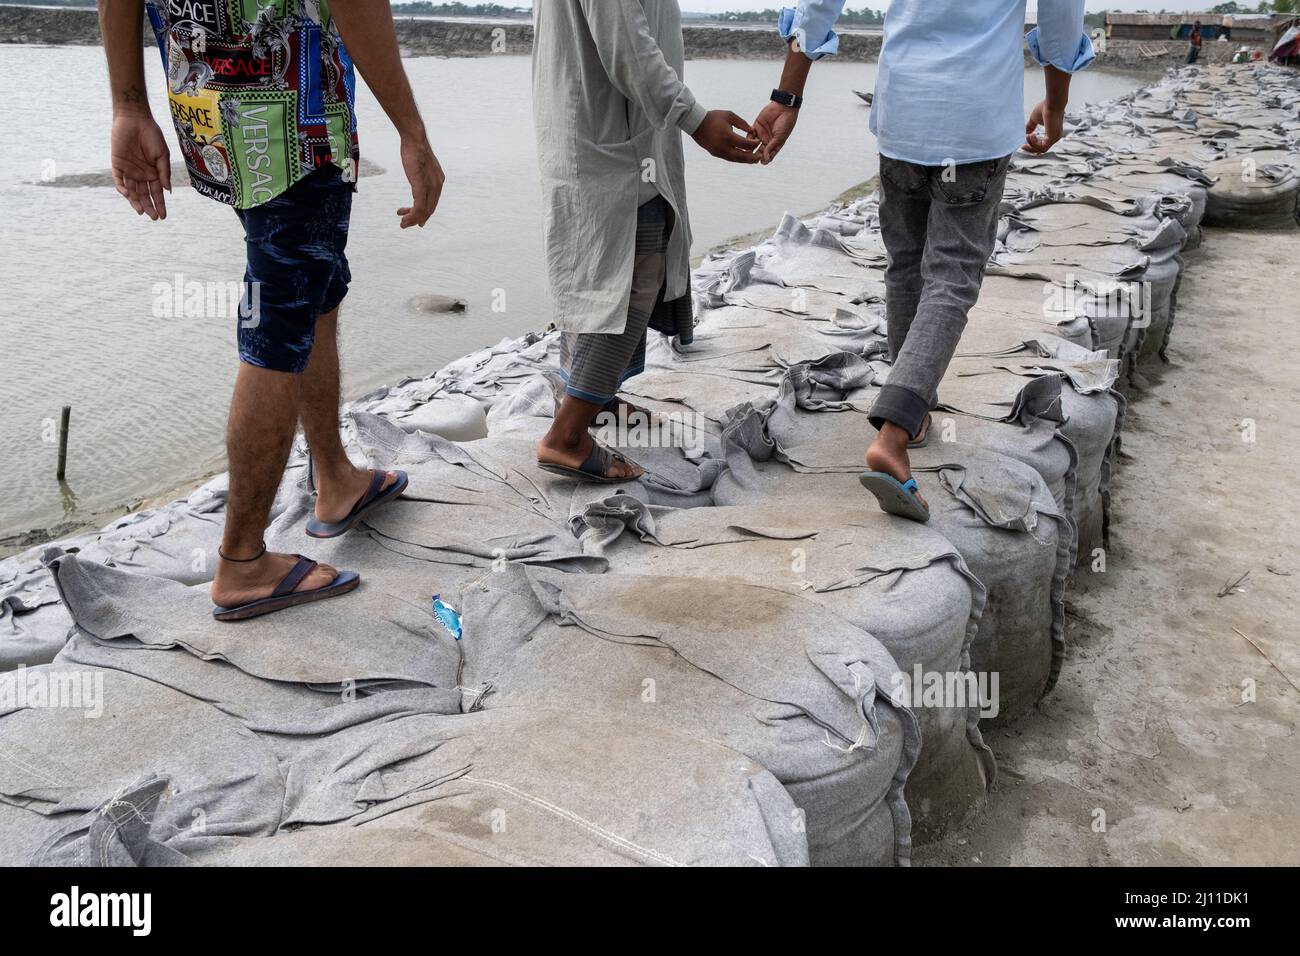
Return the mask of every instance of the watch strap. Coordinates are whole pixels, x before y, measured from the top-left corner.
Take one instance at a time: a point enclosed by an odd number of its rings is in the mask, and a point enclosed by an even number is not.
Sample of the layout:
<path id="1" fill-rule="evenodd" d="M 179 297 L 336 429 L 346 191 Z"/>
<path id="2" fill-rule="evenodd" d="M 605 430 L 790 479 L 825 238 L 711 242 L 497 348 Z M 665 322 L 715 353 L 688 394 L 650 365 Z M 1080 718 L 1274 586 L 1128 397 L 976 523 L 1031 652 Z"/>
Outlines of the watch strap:
<path id="1" fill-rule="evenodd" d="M 772 101 L 784 106 L 795 109 L 799 109 L 803 102 L 803 97 L 795 94 L 777 89 L 773 89 L 771 96 Z"/>

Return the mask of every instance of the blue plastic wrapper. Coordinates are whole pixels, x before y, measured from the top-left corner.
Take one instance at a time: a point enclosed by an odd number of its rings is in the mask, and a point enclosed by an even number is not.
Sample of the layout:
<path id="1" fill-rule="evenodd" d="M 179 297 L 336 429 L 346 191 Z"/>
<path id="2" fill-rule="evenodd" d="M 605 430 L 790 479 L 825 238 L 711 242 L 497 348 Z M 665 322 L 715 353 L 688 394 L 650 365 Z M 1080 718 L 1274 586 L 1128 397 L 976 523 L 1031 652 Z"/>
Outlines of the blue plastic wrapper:
<path id="1" fill-rule="evenodd" d="M 462 636 L 462 630 L 460 614 L 454 607 L 441 601 L 440 595 L 434 595 L 432 601 L 433 613 L 439 622 L 458 642 Z"/>

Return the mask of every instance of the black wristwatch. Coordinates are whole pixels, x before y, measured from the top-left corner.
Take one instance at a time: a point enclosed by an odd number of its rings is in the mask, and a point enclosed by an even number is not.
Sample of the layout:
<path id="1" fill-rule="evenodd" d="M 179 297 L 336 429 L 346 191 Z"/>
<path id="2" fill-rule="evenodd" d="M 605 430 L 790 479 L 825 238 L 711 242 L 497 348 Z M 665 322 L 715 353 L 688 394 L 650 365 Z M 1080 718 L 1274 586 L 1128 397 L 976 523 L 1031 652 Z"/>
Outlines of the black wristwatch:
<path id="1" fill-rule="evenodd" d="M 770 100 L 788 108 L 799 109 L 803 102 L 803 97 L 784 91 L 777 89 L 773 89 Z"/>

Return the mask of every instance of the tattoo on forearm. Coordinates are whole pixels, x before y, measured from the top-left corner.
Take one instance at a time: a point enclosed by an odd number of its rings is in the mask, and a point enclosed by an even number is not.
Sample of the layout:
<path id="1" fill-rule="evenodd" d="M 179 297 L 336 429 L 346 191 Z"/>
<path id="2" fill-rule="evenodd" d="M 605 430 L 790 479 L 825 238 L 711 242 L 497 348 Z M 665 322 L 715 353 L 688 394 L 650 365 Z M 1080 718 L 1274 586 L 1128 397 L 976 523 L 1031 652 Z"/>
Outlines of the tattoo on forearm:
<path id="1" fill-rule="evenodd" d="M 131 104 L 146 103 L 146 98 L 144 93 L 136 84 L 132 84 L 119 92 L 119 100 L 124 103 Z"/>

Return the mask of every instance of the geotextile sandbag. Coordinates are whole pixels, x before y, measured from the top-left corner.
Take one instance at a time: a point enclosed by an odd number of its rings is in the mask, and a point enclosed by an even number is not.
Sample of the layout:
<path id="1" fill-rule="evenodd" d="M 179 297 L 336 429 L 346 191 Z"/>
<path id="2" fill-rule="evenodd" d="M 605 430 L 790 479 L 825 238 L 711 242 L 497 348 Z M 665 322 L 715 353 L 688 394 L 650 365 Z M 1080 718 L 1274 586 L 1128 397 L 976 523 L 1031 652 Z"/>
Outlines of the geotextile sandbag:
<path id="1" fill-rule="evenodd" d="M 970 653 L 970 667 L 976 674 L 998 674 L 997 712 L 989 715 L 989 725 L 1008 723 L 1024 713 L 1053 688 L 1065 654 L 1064 593 L 1074 548 L 1071 520 L 1057 508 L 1040 476 L 1027 466 L 1001 455 L 954 445 L 944 449 L 944 466 L 933 466 L 947 495 L 932 495 L 931 522 L 960 552 L 989 595 Z M 989 499 L 997 502 L 1001 509 L 985 504 Z"/>
<path id="2" fill-rule="evenodd" d="M 965 671 L 969 644 L 976 632 L 984 593 L 949 542 L 927 529 L 910 528 L 870 507 L 858 485 L 847 494 L 812 500 L 790 500 L 779 494 L 750 504 L 688 509 L 658 509 L 627 500 L 623 521 L 628 533 L 602 543 L 599 553 L 621 572 L 666 573 L 698 580 L 721 577 L 802 596 L 866 631 L 882 643 L 898 664 L 898 679 L 910 682 L 915 671 L 946 674 Z M 919 838 L 928 838 L 966 816 L 981 801 L 995 767 L 976 729 L 977 714 L 967 706 L 918 709 L 925 749 L 908 779 L 908 797 Z"/>
<path id="3" fill-rule="evenodd" d="M 296 826 L 354 825 L 407 807 L 426 806 L 420 818 L 444 838 L 403 856 L 403 862 L 441 862 L 447 841 L 497 863 L 798 864 L 806 862 L 806 839 L 790 796 L 766 771 L 724 747 L 693 737 L 622 725 L 604 713 L 538 708 L 479 712 L 484 689 L 460 686 L 462 643 L 382 589 L 369 598 L 386 631 L 365 641 L 335 639 L 357 629 L 334 617 L 320 617 L 313 647 L 292 646 L 295 631 L 262 619 L 238 638 L 190 614 L 203 597 L 178 583 L 123 573 L 65 556 L 53 566 L 83 634 L 60 661 L 23 673 L 24 687 L 53 683 L 56 672 L 67 671 L 99 683 L 98 705 L 111 720 L 90 719 L 71 707 L 26 706 L 0 713 L 8 748 L 0 760 L 0 800 L 59 823 L 32 855 L 33 863 L 114 865 L 203 862 L 207 852 L 228 852 L 232 838 L 274 840 Z M 320 843 L 290 840 L 278 849 L 262 843 L 262 861 L 313 864 Z M 103 829 L 104 809 L 142 807 L 146 826 Z M 671 772 L 701 788 L 689 801 L 659 785 Z M 167 635 L 167 615 L 197 622 L 181 635 Z M 392 666 L 402 641 L 408 645 L 407 665 Z M 0 837 L 0 847 L 26 846 L 23 841 Z"/>
<path id="4" fill-rule="evenodd" d="M 1011 459 L 968 444 L 943 442 L 936 430 L 928 447 L 912 452 L 913 465 L 933 516 L 921 534 L 940 533 L 961 557 L 966 569 L 984 586 L 986 596 L 970 649 L 973 671 L 1000 674 L 997 722 L 1012 719 L 1038 700 L 1049 685 L 1064 639 L 1064 584 L 1073 560 L 1072 527 L 1036 471 Z M 895 522 L 903 534 L 918 534 L 901 520 L 875 514 L 876 505 L 858 485 L 856 468 L 796 475 L 775 461 L 734 462 L 714 489 L 719 505 L 751 501 L 766 495 L 799 516 L 832 503 L 852 521 Z M 909 800 L 923 838 L 961 817 L 954 810 L 965 787 L 955 786 L 962 776 L 939 788 L 924 787 L 929 759 L 952 774 L 952 743 L 934 741 L 924 730 L 937 715 L 922 707 L 917 712 L 923 726 L 923 755 L 909 783 Z M 1047 447 L 1059 449 L 1069 463 L 1069 447 L 1051 438 Z M 895 640 L 879 624 L 875 625 L 888 647 Z M 907 643 L 899 641 L 895 657 L 905 656 Z M 939 745 L 940 753 L 931 758 L 926 748 Z M 957 434 L 971 438 L 959 423 Z M 1013 426 L 995 426 L 1010 432 Z"/>
<path id="5" fill-rule="evenodd" d="M 510 578 L 490 578 L 491 594 L 474 596 L 464 609 L 465 630 L 492 644 L 482 660 L 467 660 L 466 678 L 490 685 L 483 707 L 580 706 L 619 716 L 637 725 L 671 728 L 723 744 L 766 766 L 784 785 L 801 813 L 796 823 L 815 863 L 858 865 L 907 862 L 910 824 L 902 789 L 921 742 L 913 716 L 890 697 L 896 664 L 878 641 L 862 629 L 798 595 L 750 585 L 739 579 L 611 573 L 594 577 L 532 570 L 527 575 L 542 614 L 536 625 L 523 633 L 487 631 L 478 625 L 478 609 L 531 598 L 509 588 Z"/>
<path id="6" fill-rule="evenodd" d="M 1300 221 L 1300 154 L 1281 150 L 1262 150 L 1242 153 L 1211 163 L 1205 171 L 1217 181 L 1209 188 L 1205 224 L 1218 227 L 1267 229 L 1294 228 Z"/>

